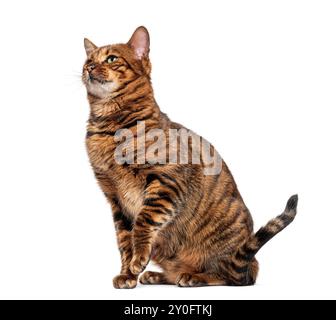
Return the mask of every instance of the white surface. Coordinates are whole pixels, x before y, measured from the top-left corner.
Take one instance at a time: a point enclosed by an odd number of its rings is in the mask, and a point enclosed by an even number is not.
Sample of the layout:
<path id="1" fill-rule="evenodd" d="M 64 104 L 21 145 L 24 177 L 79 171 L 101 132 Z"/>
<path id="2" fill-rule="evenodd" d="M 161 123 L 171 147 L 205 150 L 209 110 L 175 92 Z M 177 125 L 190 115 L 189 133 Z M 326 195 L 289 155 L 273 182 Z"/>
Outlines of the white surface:
<path id="1" fill-rule="evenodd" d="M 335 298 L 335 222 L 335 173 L 336 41 L 336 5 L 334 1 L 147 1 L 14 1 L 0 3 L 1 110 L 0 207 L 0 298 L 45 298 L 159 299 Z M 134 290 L 123 291 L 112 289 L 112 277 L 118 273 L 120 264 L 110 210 L 95 181 L 89 166 L 84 144 L 85 126 L 89 108 L 80 78 L 81 67 L 85 57 L 82 38 L 87 37 L 98 45 L 126 41 L 138 25 L 145 25 L 151 34 L 152 77 L 157 100 L 163 110 L 174 120 L 182 123 L 212 141 L 233 172 L 241 192 L 252 213 L 257 228 L 282 211 L 289 196 L 296 192 L 300 195 L 298 215 L 294 223 L 264 247 L 258 255 L 261 268 L 256 287 L 230 288 L 223 287 L 182 289 L 171 286 L 138 287 Z"/>

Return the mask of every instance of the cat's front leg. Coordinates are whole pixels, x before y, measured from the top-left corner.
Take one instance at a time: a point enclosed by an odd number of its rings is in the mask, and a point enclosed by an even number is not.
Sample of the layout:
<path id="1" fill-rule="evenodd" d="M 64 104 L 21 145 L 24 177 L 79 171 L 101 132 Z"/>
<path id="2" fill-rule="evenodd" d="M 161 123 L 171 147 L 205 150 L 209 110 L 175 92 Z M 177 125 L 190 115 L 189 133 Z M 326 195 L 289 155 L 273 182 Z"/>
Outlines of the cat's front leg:
<path id="1" fill-rule="evenodd" d="M 146 267 L 150 259 L 152 249 L 152 245 L 159 230 L 172 219 L 176 211 L 179 202 L 177 190 L 177 187 L 167 175 L 163 174 L 149 174 L 147 178 L 144 203 L 142 210 L 137 216 L 134 224 L 133 233 L 133 256 L 130 265 L 130 271 L 135 275 L 139 275 Z"/>
<path id="2" fill-rule="evenodd" d="M 116 198 L 112 198 L 111 202 L 114 222 L 117 236 L 117 240 L 118 246 L 120 252 L 121 260 L 121 265 L 122 263 L 120 274 L 113 278 L 113 283 L 114 287 L 118 289 L 130 289 L 136 287 L 137 283 L 137 276 L 133 274 L 130 270 L 130 264 L 132 257 L 132 231 L 133 227 L 132 222 L 122 211 L 120 207 Z"/>
<path id="3" fill-rule="evenodd" d="M 132 257 L 132 237 L 133 221 L 128 216 L 124 214 L 117 195 L 117 191 L 114 184 L 112 183 L 113 179 L 108 174 L 97 171 L 94 171 L 97 180 L 104 194 L 111 205 L 114 223 L 116 231 L 118 247 L 120 252 L 121 264 L 122 264 L 120 274 L 113 278 L 113 283 L 114 287 L 119 289 L 134 288 L 137 284 L 137 276 L 131 273 L 129 268 Z"/>

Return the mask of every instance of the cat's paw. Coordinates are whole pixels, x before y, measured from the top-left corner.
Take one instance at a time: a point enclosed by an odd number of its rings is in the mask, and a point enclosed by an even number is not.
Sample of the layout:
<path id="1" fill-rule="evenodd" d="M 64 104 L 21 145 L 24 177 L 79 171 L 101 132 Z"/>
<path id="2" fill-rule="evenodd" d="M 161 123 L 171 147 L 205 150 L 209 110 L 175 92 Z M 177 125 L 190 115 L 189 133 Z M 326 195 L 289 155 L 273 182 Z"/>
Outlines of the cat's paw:
<path id="1" fill-rule="evenodd" d="M 149 261 L 149 256 L 145 255 L 134 254 L 132 259 L 129 268 L 133 275 L 138 275 L 144 270 L 147 265 Z"/>
<path id="2" fill-rule="evenodd" d="M 137 277 L 133 275 L 125 274 L 120 274 L 113 278 L 113 284 L 114 288 L 119 289 L 131 289 L 136 287 L 137 283 Z"/>
<path id="3" fill-rule="evenodd" d="M 164 277 L 163 273 L 159 272 L 156 272 L 148 271 L 144 273 L 143 273 L 140 278 L 140 283 L 143 284 L 161 284 L 166 283 L 165 277 Z"/>
<path id="4" fill-rule="evenodd" d="M 179 276 L 176 280 L 176 285 L 178 285 L 180 287 L 194 287 L 201 286 L 203 283 L 201 278 L 195 274 L 185 273 L 183 273 L 179 275 Z"/>

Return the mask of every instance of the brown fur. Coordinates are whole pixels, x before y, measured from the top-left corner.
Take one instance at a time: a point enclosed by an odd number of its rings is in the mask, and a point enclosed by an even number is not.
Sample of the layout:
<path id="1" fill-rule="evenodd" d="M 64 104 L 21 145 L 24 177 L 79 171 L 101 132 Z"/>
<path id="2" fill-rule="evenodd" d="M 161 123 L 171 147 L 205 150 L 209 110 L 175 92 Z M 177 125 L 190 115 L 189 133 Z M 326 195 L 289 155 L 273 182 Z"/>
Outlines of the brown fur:
<path id="1" fill-rule="evenodd" d="M 163 273 L 145 272 L 139 280 L 144 284 L 176 284 L 180 286 L 219 285 L 249 285 L 255 282 L 258 271 L 258 264 L 254 256 L 263 244 L 292 221 L 296 212 L 297 197 L 292 197 L 284 213 L 254 234 L 252 218 L 244 203 L 231 174 L 224 161 L 219 175 L 204 175 L 203 170 L 204 164 L 139 164 L 121 165 L 117 164 L 113 155 L 120 142 L 114 140 L 114 134 L 118 129 L 127 128 L 135 132 L 137 121 L 145 121 L 146 133 L 153 128 L 159 128 L 168 132 L 169 128 L 183 128 L 161 112 L 154 98 L 150 77 L 151 66 L 148 55 L 149 51 L 149 34 L 143 26 L 135 31 L 129 43 L 106 46 L 98 48 L 85 38 L 85 46 L 88 57 L 83 69 L 83 81 L 87 88 L 91 110 L 87 128 L 87 149 L 91 164 L 100 187 L 111 205 L 116 229 L 122 264 L 120 275 L 116 276 L 113 282 L 116 288 L 132 288 L 136 286 L 138 275 L 144 270 L 150 259 L 163 269 Z M 116 60 L 111 63 L 106 62 L 111 55 L 117 56 Z M 151 146 L 147 142 L 146 149 Z"/>

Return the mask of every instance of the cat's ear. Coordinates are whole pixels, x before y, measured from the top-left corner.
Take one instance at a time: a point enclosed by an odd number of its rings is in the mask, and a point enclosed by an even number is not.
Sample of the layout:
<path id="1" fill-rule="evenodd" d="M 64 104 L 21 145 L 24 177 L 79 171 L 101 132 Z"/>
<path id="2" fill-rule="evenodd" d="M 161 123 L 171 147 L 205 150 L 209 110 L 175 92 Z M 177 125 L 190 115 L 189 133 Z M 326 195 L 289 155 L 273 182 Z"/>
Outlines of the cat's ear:
<path id="1" fill-rule="evenodd" d="M 84 38 L 84 45 L 86 52 L 87 56 L 89 56 L 96 48 L 97 50 L 97 46 L 91 42 L 91 41 L 86 38 Z"/>
<path id="2" fill-rule="evenodd" d="M 132 36 L 128 42 L 128 45 L 132 47 L 138 59 L 140 60 L 145 57 L 148 57 L 149 52 L 150 40 L 149 34 L 146 28 L 142 26 L 139 26 L 134 32 Z"/>

